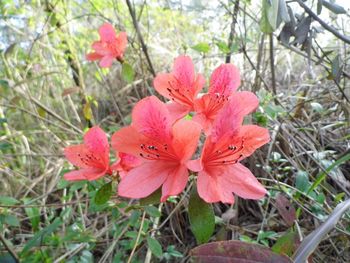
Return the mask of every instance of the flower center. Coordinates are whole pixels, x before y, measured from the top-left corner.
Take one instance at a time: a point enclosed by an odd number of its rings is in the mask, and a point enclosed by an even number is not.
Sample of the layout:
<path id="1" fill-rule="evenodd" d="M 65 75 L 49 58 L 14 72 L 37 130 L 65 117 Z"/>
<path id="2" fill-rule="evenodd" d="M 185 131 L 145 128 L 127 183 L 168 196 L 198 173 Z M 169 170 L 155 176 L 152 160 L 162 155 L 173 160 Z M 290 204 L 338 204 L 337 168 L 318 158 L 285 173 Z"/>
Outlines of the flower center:
<path id="1" fill-rule="evenodd" d="M 175 77 L 176 82 L 168 81 L 170 88 L 167 88 L 169 95 L 174 102 L 177 102 L 181 104 L 185 104 L 191 107 L 193 106 L 193 97 L 189 88 L 188 87 L 180 90 L 180 88 L 182 85 Z"/>
<path id="2" fill-rule="evenodd" d="M 213 93 L 215 94 L 210 94 L 210 98 L 209 103 L 206 109 L 206 114 L 210 119 L 210 116 L 215 117 L 217 113 L 224 105 L 228 100 L 228 97 L 224 95 L 217 93 Z"/>
<path id="3" fill-rule="evenodd" d="M 141 144 L 140 146 L 141 152 L 138 154 L 143 158 L 149 160 L 168 160 L 166 161 L 173 160 L 177 160 L 178 158 L 173 152 L 169 150 L 169 148 L 168 144 L 161 144 L 157 145 L 153 144 Z"/>
<path id="4" fill-rule="evenodd" d="M 226 145 L 220 148 L 215 150 L 206 158 L 205 163 L 210 166 L 227 165 L 236 164 L 243 156 L 242 151 L 244 147 L 244 138 L 242 138 L 241 143 L 238 147 L 238 145 Z"/>
<path id="5" fill-rule="evenodd" d="M 78 152 L 78 156 L 83 163 L 88 166 L 103 167 L 105 166 L 101 163 L 101 158 L 97 157 L 92 153 L 86 154 L 83 156 L 79 153 Z"/>

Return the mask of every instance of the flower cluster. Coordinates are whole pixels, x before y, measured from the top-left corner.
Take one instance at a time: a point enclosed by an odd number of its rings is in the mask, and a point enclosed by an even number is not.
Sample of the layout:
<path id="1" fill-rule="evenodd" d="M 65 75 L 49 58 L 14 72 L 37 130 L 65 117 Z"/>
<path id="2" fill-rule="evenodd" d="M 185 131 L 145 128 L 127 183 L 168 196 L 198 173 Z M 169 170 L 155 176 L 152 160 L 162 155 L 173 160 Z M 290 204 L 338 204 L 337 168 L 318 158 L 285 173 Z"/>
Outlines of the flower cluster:
<path id="1" fill-rule="evenodd" d="M 127 44 L 127 35 L 125 32 L 121 32 L 117 35 L 112 25 L 105 22 L 99 29 L 100 40 L 93 42 L 92 47 L 95 51 L 86 55 L 87 60 L 91 61 L 100 60 L 100 67 L 111 67 L 115 58 L 119 61 L 123 61 L 123 57 Z"/>
<path id="2" fill-rule="evenodd" d="M 217 202 L 234 203 L 234 194 L 247 199 L 261 199 L 267 192 L 248 168 L 239 163 L 270 140 L 268 130 L 255 125 L 243 125 L 244 117 L 256 109 L 259 103 L 257 97 L 251 92 L 237 90 L 240 84 L 239 70 L 233 64 L 224 64 L 215 69 L 211 75 L 207 94 L 200 93 L 205 83 L 205 78 L 196 72 L 191 58 L 187 56 L 180 56 L 174 60 L 173 72 L 158 74 L 154 80 L 154 88 L 162 95 L 171 101 L 164 103 L 155 96 L 146 97 L 137 103 L 132 112 L 132 121 L 130 125 L 115 132 L 111 139 L 112 148 L 118 153 L 118 161 L 110 166 L 109 157 L 109 146 L 106 134 L 98 127 L 91 128 L 84 137 L 84 144 L 65 148 L 65 157 L 73 164 L 82 169 L 65 174 L 65 180 L 95 180 L 105 175 L 118 173 L 121 179 L 118 188 L 118 195 L 130 198 L 145 198 L 161 187 L 162 192 L 161 201 L 166 201 L 169 196 L 177 195 L 183 191 L 187 184 L 190 173 L 196 175 L 198 193 L 202 199 L 209 203 Z M 198 159 L 193 159 L 203 131 L 206 137 Z M 101 41 L 107 40 L 110 32 L 109 26 L 104 25 L 100 29 Z M 105 57 L 101 59 L 101 66 L 108 64 Z M 190 121 L 184 116 L 194 116 Z"/>

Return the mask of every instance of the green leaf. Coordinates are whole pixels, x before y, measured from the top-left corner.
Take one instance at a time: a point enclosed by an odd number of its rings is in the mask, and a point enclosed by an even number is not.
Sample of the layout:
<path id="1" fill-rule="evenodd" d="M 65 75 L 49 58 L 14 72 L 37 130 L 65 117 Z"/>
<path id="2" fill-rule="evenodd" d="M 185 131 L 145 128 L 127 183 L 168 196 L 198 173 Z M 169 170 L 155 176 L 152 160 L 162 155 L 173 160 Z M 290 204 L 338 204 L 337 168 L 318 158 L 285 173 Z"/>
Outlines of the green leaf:
<path id="1" fill-rule="evenodd" d="M 341 59 L 339 55 L 339 54 L 332 60 L 331 67 L 331 72 L 329 76 L 327 78 L 331 80 L 335 80 L 338 83 L 342 74 L 342 64 Z"/>
<path id="2" fill-rule="evenodd" d="M 3 213 L 1 216 L 1 220 L 0 220 L 1 222 L 10 226 L 19 227 L 20 225 L 20 223 L 17 217 L 13 215 L 9 214 L 4 215 Z"/>
<path id="3" fill-rule="evenodd" d="M 207 242 L 210 238 L 214 231 L 215 227 L 215 217 L 212 205 L 205 202 L 200 198 L 195 187 L 194 187 L 190 195 L 188 209 L 190 223 L 191 229 L 197 241 L 197 243 L 202 244 Z"/>
<path id="4" fill-rule="evenodd" d="M 283 21 L 286 23 L 289 23 L 291 20 L 285 0 L 279 0 L 278 12 L 277 21 L 277 28 L 280 24 L 282 20 Z"/>
<path id="5" fill-rule="evenodd" d="M 218 41 L 217 43 L 216 41 L 216 45 L 219 49 L 219 50 L 225 54 L 230 53 L 230 49 L 226 43 L 222 41 Z"/>
<path id="6" fill-rule="evenodd" d="M 40 117 L 45 118 L 46 116 L 46 110 L 45 109 L 41 107 L 37 107 L 37 111 Z"/>
<path id="7" fill-rule="evenodd" d="M 58 228 L 60 227 L 60 226 L 63 222 L 61 218 L 56 218 L 53 222 L 53 223 L 44 228 L 40 231 L 35 234 L 34 237 L 27 242 L 22 251 L 22 253 L 25 253 L 33 247 L 38 245 L 43 242 L 44 237 L 51 234 L 52 233 Z"/>
<path id="8" fill-rule="evenodd" d="M 150 195 L 144 198 L 140 199 L 140 205 L 142 206 L 158 204 L 160 203 L 161 193 L 161 188 L 158 189 Z"/>
<path id="9" fill-rule="evenodd" d="M 274 29 L 270 23 L 270 19 L 271 20 L 273 19 L 268 17 L 271 17 L 271 12 L 269 12 L 270 7 L 271 9 L 270 1 L 268 0 L 262 0 L 262 13 L 261 11 L 262 16 L 260 22 L 260 28 L 262 32 L 267 33 L 271 33 L 275 30 Z"/>
<path id="10" fill-rule="evenodd" d="M 257 239 L 257 241 L 260 241 L 264 239 L 271 238 L 277 236 L 277 233 L 273 231 L 259 231 Z"/>
<path id="11" fill-rule="evenodd" d="M 40 221 L 40 213 L 38 208 L 36 207 L 26 207 L 25 210 L 26 213 L 29 218 L 32 225 L 32 228 L 36 231 L 38 229 Z"/>
<path id="12" fill-rule="evenodd" d="M 316 189 L 318 185 L 322 183 L 322 182 L 326 177 L 328 173 L 332 171 L 335 167 L 349 160 L 350 160 L 350 153 L 342 157 L 336 161 L 331 164 L 331 165 L 326 168 L 324 172 L 322 171 L 316 178 L 314 182 L 309 189 L 308 192 L 309 193 L 315 189 Z"/>
<path id="13" fill-rule="evenodd" d="M 7 80 L 1 79 L 0 80 L 0 87 L 1 87 L 5 90 L 9 89 L 10 87 L 9 82 Z"/>
<path id="14" fill-rule="evenodd" d="M 155 239 L 149 236 L 147 238 L 147 244 L 149 248 L 154 255 L 159 258 L 161 258 L 163 253 L 161 244 Z"/>
<path id="15" fill-rule="evenodd" d="M 93 117 L 93 115 L 91 107 L 91 103 L 88 101 L 84 104 L 83 109 L 83 114 L 86 120 L 91 120 Z"/>
<path id="16" fill-rule="evenodd" d="M 17 263 L 18 261 L 9 253 L 1 253 L 0 256 L 0 262 L 3 263 Z"/>
<path id="17" fill-rule="evenodd" d="M 133 82 L 134 78 L 134 71 L 132 67 L 132 66 L 125 62 L 122 65 L 122 77 L 125 81 L 129 83 Z"/>
<path id="18" fill-rule="evenodd" d="M 112 181 L 102 186 L 97 192 L 94 199 L 95 203 L 95 204 L 99 205 L 103 205 L 104 204 L 109 200 L 112 194 Z"/>
<path id="19" fill-rule="evenodd" d="M 308 175 L 307 173 L 303 171 L 299 171 L 297 174 L 296 178 L 296 182 L 295 184 L 297 189 L 301 191 L 302 192 L 306 192 L 308 189 L 310 184 L 309 182 Z"/>
<path id="20" fill-rule="evenodd" d="M 9 88 L 9 84 L 7 80 L 1 79 L 0 80 L 0 86 L 5 88 Z"/>
<path id="21" fill-rule="evenodd" d="M 277 27 L 277 21 L 279 5 L 279 0 L 270 0 L 268 1 L 272 3 L 270 4 L 268 4 L 267 15 L 268 21 L 274 31 Z"/>
<path id="22" fill-rule="evenodd" d="M 3 263 L 17 263 L 18 261 L 9 253 L 1 253 L 0 256 L 0 262 Z"/>
<path id="23" fill-rule="evenodd" d="M 323 0 L 318 0 L 317 5 L 317 15 L 320 15 L 322 10 L 323 2 Z"/>
<path id="24" fill-rule="evenodd" d="M 345 194 L 345 193 L 344 192 L 337 194 L 334 198 L 335 202 L 338 202 L 336 203 L 341 202 L 344 201 L 342 199 L 344 198 Z"/>
<path id="25" fill-rule="evenodd" d="M 210 45 L 208 43 L 202 42 L 200 43 L 199 43 L 191 47 L 193 49 L 199 52 L 206 53 L 208 53 L 210 50 Z"/>
<path id="26" fill-rule="evenodd" d="M 318 203 L 323 204 L 325 200 L 326 197 L 325 196 L 323 193 L 321 193 L 317 195 L 316 200 Z"/>
<path id="27" fill-rule="evenodd" d="M 323 7 L 324 6 L 331 11 L 336 14 L 345 14 L 347 13 L 345 9 L 341 6 L 333 2 L 328 1 L 324 0 L 322 2 Z"/>
<path id="28" fill-rule="evenodd" d="M 143 208 L 145 209 L 145 210 L 147 214 L 148 214 L 153 217 L 160 217 L 161 215 L 160 211 L 155 207 L 153 206 L 147 206 Z"/>
<path id="29" fill-rule="evenodd" d="M 0 204 L 7 205 L 11 206 L 12 205 L 18 204 L 19 202 L 19 201 L 12 197 L 6 196 L 0 196 Z"/>
<path id="30" fill-rule="evenodd" d="M 180 258 L 184 257 L 180 252 L 176 250 L 174 245 L 169 245 L 167 249 L 167 253 L 172 256 L 175 257 Z"/>
<path id="31" fill-rule="evenodd" d="M 273 246 L 272 249 L 273 252 L 280 254 L 284 254 L 288 256 L 292 256 L 296 249 L 298 245 L 299 241 L 297 232 L 291 231 L 293 232 L 288 232 L 288 233 L 280 237 Z"/>

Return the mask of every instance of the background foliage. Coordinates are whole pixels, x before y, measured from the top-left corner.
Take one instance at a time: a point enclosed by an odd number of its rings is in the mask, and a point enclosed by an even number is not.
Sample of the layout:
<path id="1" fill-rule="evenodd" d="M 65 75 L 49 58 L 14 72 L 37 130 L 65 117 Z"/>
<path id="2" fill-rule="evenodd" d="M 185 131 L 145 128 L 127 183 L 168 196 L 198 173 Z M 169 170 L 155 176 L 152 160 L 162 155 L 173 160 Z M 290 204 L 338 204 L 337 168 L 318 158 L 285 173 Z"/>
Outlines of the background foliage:
<path id="1" fill-rule="evenodd" d="M 157 204 L 151 200 L 123 200 L 115 196 L 116 186 L 104 179 L 94 182 L 67 183 L 61 176 L 72 168 L 62 157 L 62 148 L 70 144 L 80 143 L 83 132 L 90 125 L 98 124 L 110 133 L 130 122 L 130 111 L 133 104 L 141 98 L 155 93 L 152 87 L 154 73 L 170 70 L 174 58 L 179 54 L 186 53 L 192 56 L 198 70 L 207 76 L 219 64 L 229 60 L 240 68 L 242 79 L 241 89 L 256 92 L 261 100 L 259 109 L 250 121 L 270 128 L 272 142 L 249 159 L 246 164 L 269 190 L 269 195 L 259 202 L 238 199 L 234 206 L 215 204 L 215 233 L 210 240 L 242 240 L 270 247 L 277 253 L 292 255 L 303 237 L 316 228 L 327 218 L 336 205 L 349 197 L 350 182 L 349 123 L 350 116 L 349 55 L 349 7 L 347 1 L 293 1 L 275 0 L 251 1 L 247 0 L 225 1 L 135 1 L 131 3 L 140 31 L 136 31 L 126 1 L 65 0 L 1 0 L 0 5 L 0 175 L 0 261 L 14 262 L 12 254 L 27 262 L 128 262 L 186 261 L 196 241 L 191 232 L 187 212 L 190 190 L 164 204 Z M 128 64 L 123 67 L 116 63 L 110 70 L 99 68 L 97 64 L 87 62 L 85 58 L 92 42 L 98 38 L 97 29 L 106 20 L 118 29 L 128 32 L 129 45 L 125 57 Z M 322 242 L 311 258 L 315 262 L 350 262 L 349 215 L 347 213 Z M 141 45 L 141 37 L 147 48 Z"/>

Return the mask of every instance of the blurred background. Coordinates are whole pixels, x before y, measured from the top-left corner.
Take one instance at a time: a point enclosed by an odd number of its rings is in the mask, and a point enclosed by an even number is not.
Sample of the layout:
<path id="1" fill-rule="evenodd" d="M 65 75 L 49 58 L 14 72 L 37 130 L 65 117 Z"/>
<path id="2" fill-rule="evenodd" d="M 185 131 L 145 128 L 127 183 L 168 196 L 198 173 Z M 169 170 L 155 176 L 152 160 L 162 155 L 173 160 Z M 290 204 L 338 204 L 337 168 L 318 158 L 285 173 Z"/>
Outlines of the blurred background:
<path id="1" fill-rule="evenodd" d="M 180 54 L 188 54 L 193 58 L 197 71 L 205 75 L 208 83 L 211 72 L 222 63 L 232 63 L 240 68 L 242 81 L 241 90 L 254 91 L 260 99 L 259 109 L 246 121 L 269 127 L 272 139 L 271 143 L 258 151 L 245 163 L 269 190 L 269 195 L 262 201 L 237 200 L 234 206 L 215 204 L 216 230 L 212 240 L 236 239 L 271 247 L 278 253 L 293 254 L 301 236 L 305 236 L 327 218 L 336 205 L 349 197 L 350 185 L 349 121 L 350 117 L 349 51 L 350 37 L 350 2 L 345 0 L 307 0 L 225 0 L 221 1 L 189 0 L 185 1 L 53 0 L 0 0 L 0 185 L 0 262 L 12 262 L 16 256 L 26 262 L 128 262 L 186 262 L 190 249 L 196 245 L 188 226 L 186 210 L 186 194 L 172 198 L 170 202 L 146 208 L 146 214 L 141 221 L 142 209 L 126 207 L 138 202 L 113 198 L 105 204 L 96 204 L 93 197 L 105 181 L 69 183 L 63 180 L 63 174 L 73 168 L 63 159 L 62 150 L 67 145 L 81 142 L 83 133 L 88 127 L 99 124 L 109 135 L 129 122 L 132 107 L 139 99 L 156 93 L 151 84 L 156 73 L 171 71 L 173 60 Z M 117 31 L 127 31 L 129 44 L 124 56 L 127 67 L 115 62 L 110 69 L 101 69 L 97 63 L 87 61 L 84 56 L 91 51 L 92 42 L 98 40 L 98 29 L 105 21 L 113 24 Z M 350 218 L 347 214 L 321 243 L 312 257 L 312 262 L 350 262 Z M 287 202 L 292 212 L 281 209 L 281 202 Z M 139 229 L 143 229 L 141 237 L 137 238 Z M 131 250 L 136 253 L 130 260 Z"/>

